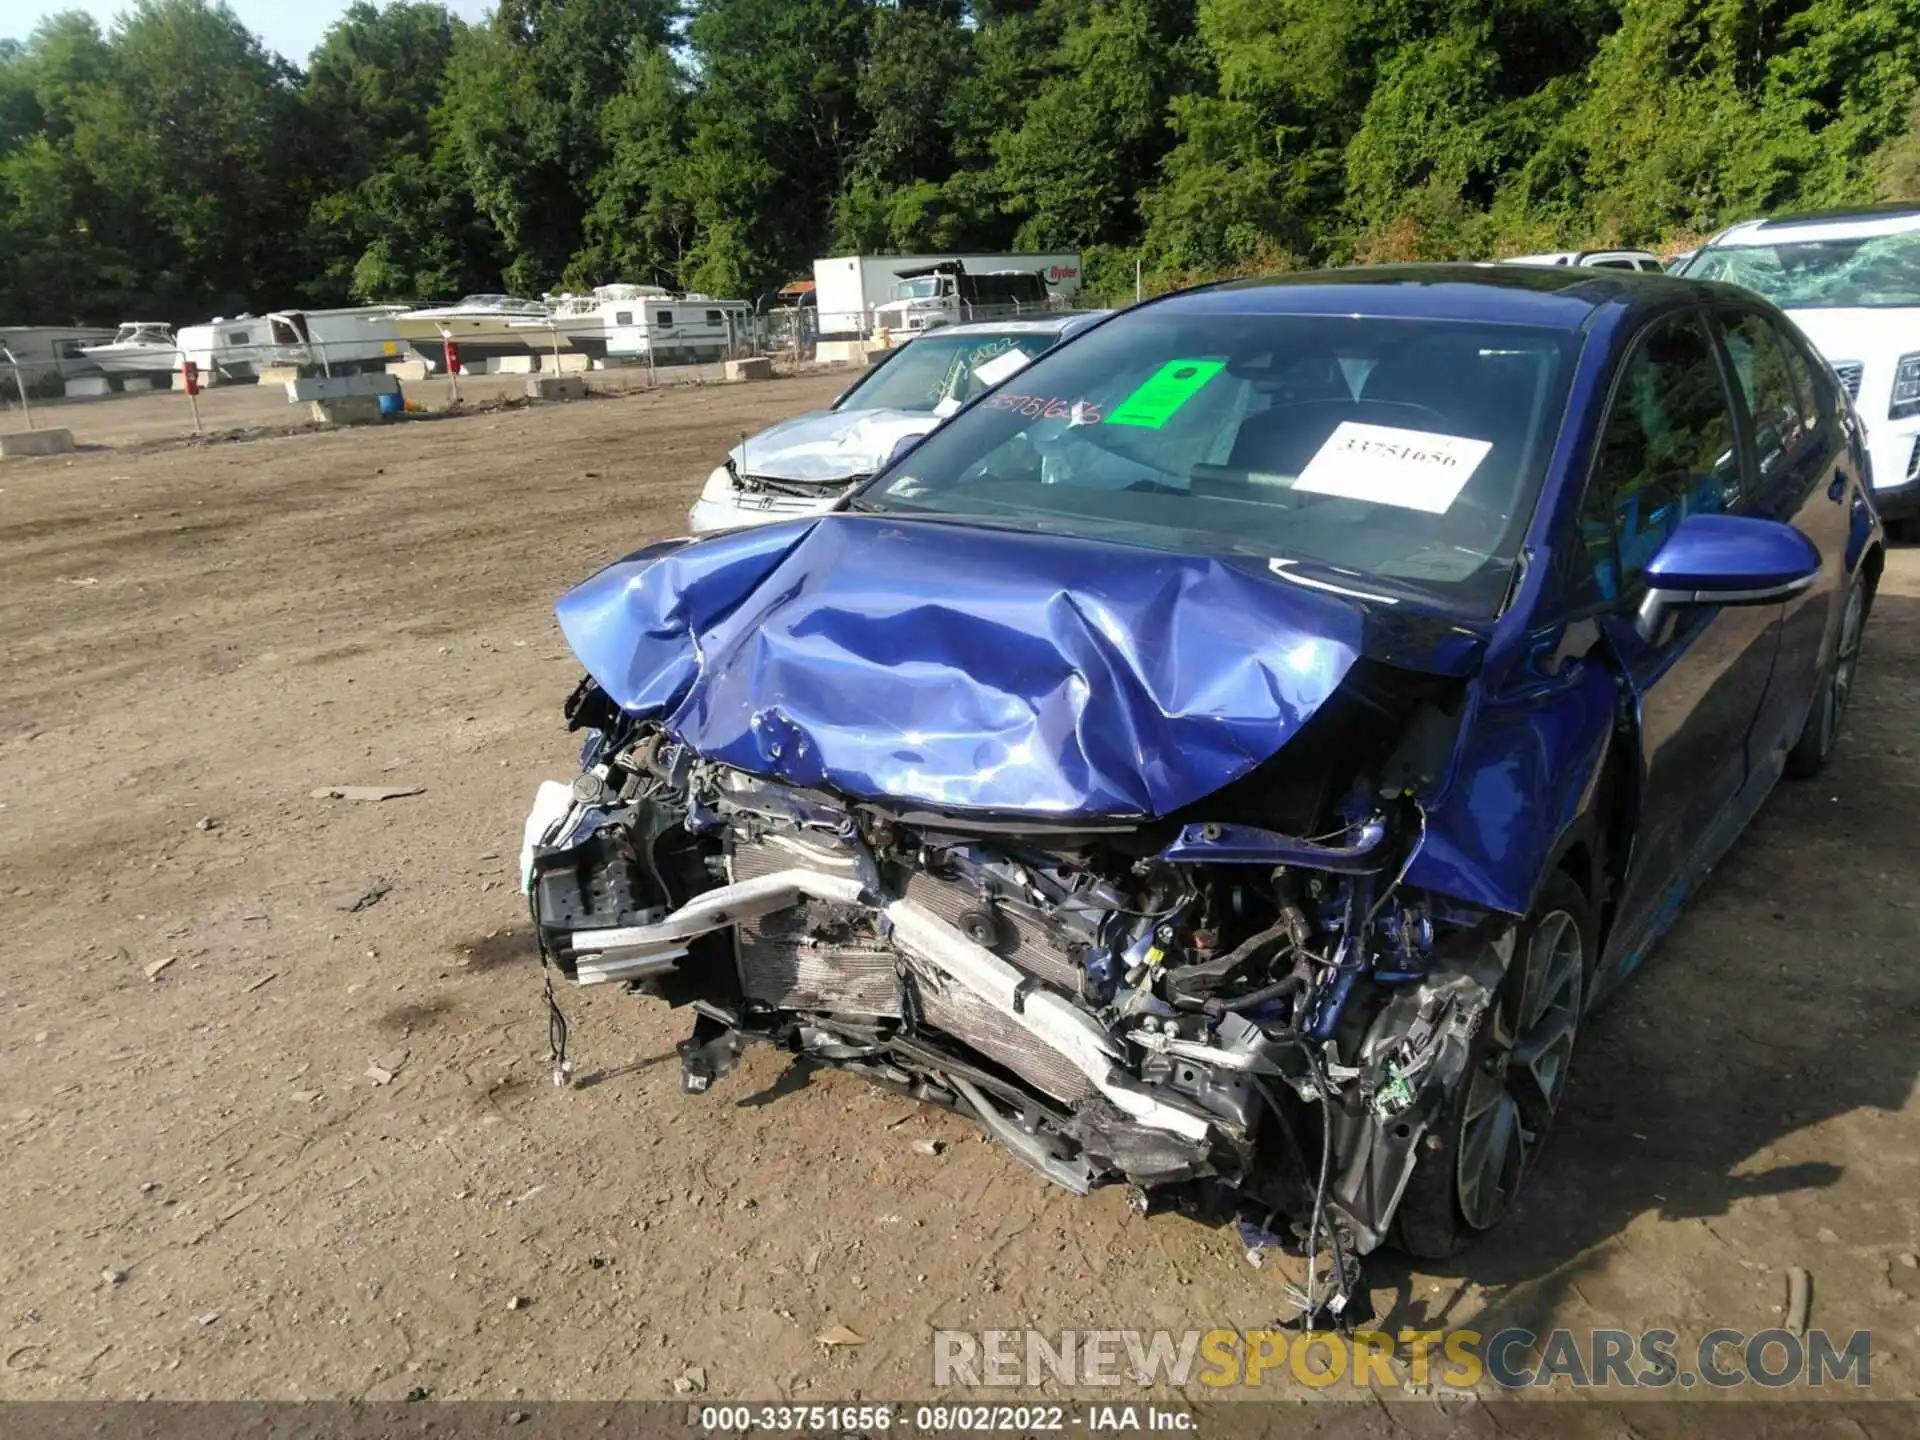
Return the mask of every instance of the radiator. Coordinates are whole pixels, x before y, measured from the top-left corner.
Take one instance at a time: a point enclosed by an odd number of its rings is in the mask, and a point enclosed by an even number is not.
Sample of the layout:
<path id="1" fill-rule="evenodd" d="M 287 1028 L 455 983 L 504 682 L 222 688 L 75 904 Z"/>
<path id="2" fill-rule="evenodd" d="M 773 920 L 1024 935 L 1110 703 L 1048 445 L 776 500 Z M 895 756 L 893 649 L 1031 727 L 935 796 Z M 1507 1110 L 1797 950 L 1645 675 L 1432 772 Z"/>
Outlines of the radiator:
<path id="1" fill-rule="evenodd" d="M 736 942 L 742 994 L 775 1008 L 885 1018 L 902 1016 L 903 975 L 911 977 L 919 1016 L 927 1026 L 976 1051 L 1058 1101 L 1073 1105 L 1093 1091 L 1082 1070 L 942 972 L 905 957 L 880 938 L 872 913 L 861 907 L 811 901 L 737 925 Z M 797 844 L 773 839 L 735 843 L 729 856 L 730 879 L 736 882 L 800 866 L 837 874 L 851 873 L 851 858 L 826 839 L 810 835 Z M 1077 990 L 1079 969 L 1051 943 L 1039 923 L 1005 909 L 995 916 L 1000 943 L 992 947 L 1013 965 L 1072 994 Z M 917 873 L 910 878 L 905 897 L 960 929 L 964 916 L 982 909 L 984 901 L 965 887 Z"/>
<path id="2" fill-rule="evenodd" d="M 901 1016 L 897 955 L 878 935 L 871 913 L 859 907 L 811 901 L 736 926 L 736 943 L 742 995 L 781 1009 L 830 1012 L 873 1017 Z M 766 843 L 737 844 L 730 857 L 731 880 L 737 881 L 800 866 L 845 874 L 832 847 L 809 840 L 803 848 Z"/>
<path id="3" fill-rule="evenodd" d="M 1040 1091 L 1069 1106 L 1091 1095 L 1093 1086 L 1085 1074 L 1060 1053 L 1036 1039 L 1020 1025 L 938 971 L 909 962 L 919 1012 L 926 1023 L 969 1046 L 1027 1081 Z"/>
<path id="4" fill-rule="evenodd" d="M 988 910 L 993 917 L 999 940 L 986 946 L 1022 970 L 1071 995 L 1078 993 L 1081 969 L 1053 943 L 1044 925 L 1009 907 L 991 905 L 966 886 L 917 871 L 908 880 L 905 897 L 967 934 L 964 917 Z"/>

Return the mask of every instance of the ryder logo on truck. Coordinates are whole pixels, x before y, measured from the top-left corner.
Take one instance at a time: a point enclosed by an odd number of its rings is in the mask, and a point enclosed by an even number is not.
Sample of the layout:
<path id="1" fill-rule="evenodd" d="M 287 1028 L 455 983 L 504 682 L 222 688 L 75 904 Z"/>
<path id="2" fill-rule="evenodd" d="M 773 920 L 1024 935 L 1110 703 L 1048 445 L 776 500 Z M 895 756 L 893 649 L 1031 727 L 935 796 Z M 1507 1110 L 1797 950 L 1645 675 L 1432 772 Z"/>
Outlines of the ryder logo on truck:
<path id="1" fill-rule="evenodd" d="M 1057 282 L 1075 279 L 1079 273 L 1078 267 L 1062 265 L 1053 265 L 1046 271 L 1046 279 L 1050 282 Z"/>

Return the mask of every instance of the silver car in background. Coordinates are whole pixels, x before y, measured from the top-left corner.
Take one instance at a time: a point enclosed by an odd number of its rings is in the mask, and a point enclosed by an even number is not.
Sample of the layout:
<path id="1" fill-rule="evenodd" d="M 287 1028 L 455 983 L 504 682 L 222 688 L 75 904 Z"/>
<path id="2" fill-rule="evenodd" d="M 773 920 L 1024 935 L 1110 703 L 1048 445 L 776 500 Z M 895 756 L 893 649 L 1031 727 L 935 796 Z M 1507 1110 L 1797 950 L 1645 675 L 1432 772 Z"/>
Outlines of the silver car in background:
<path id="1" fill-rule="evenodd" d="M 702 534 L 825 512 L 847 492 L 881 469 L 903 440 L 923 436 L 973 398 L 1014 375 L 1033 358 L 1111 312 L 1058 313 L 1030 319 L 987 321 L 949 326 L 925 334 L 884 355 L 825 411 L 808 413 L 780 423 L 742 441 L 708 477 L 689 517 L 693 534 Z"/>

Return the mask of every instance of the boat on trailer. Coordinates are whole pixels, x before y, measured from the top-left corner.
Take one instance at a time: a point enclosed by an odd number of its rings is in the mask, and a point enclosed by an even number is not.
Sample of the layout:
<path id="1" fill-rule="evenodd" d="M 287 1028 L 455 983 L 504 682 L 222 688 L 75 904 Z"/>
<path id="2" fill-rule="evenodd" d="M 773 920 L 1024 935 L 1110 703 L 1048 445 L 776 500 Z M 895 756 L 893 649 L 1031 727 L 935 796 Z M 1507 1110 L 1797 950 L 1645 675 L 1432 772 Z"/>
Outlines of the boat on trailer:
<path id="1" fill-rule="evenodd" d="M 545 319 L 512 322 L 512 328 L 522 333 L 524 344 L 538 353 L 572 349 L 600 361 L 608 354 L 609 332 L 619 311 L 632 312 L 639 303 L 671 296 L 671 292 L 657 285 L 613 284 L 597 287 L 588 294 L 565 293 L 544 297 L 550 311 Z"/>
<path id="2" fill-rule="evenodd" d="M 122 322 L 111 342 L 81 347 L 81 352 L 111 378 L 136 376 L 147 377 L 166 375 L 179 368 L 180 348 L 171 325 L 158 322 Z"/>
<path id="3" fill-rule="evenodd" d="M 515 322 L 536 322 L 544 328 L 550 312 L 541 302 L 500 294 L 472 294 L 453 304 L 408 311 L 394 317 L 391 322 L 398 336 L 438 371 L 446 371 L 445 346 L 449 339 L 457 345 L 462 369 L 473 369 L 482 361 L 526 353 L 525 329 L 513 329 Z"/>

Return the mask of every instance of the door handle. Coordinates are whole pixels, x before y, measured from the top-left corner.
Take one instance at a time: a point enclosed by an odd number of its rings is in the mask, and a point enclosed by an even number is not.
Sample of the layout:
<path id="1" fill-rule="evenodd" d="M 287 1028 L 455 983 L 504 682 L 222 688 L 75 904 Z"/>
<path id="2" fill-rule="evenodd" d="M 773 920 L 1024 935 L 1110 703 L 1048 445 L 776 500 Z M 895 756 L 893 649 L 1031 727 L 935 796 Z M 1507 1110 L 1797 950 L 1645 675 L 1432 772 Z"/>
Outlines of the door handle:
<path id="1" fill-rule="evenodd" d="M 1836 470 L 1827 491 L 1828 499 L 1839 503 L 1843 498 L 1846 490 L 1846 477 L 1844 471 Z"/>

